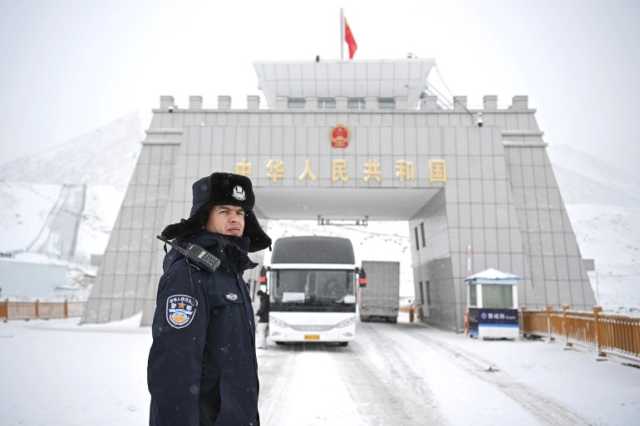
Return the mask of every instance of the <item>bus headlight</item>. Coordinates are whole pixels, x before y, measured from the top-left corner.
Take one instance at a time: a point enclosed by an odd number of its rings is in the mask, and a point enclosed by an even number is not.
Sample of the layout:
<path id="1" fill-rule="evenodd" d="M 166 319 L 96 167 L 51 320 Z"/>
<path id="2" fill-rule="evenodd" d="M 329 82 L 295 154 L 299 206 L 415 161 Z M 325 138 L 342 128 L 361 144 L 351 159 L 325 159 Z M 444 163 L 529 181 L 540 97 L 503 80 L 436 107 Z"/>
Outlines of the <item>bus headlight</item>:
<path id="1" fill-rule="evenodd" d="M 355 317 L 351 317 L 341 321 L 335 325 L 335 328 L 341 328 L 348 327 L 354 324 L 355 324 Z"/>
<path id="2" fill-rule="evenodd" d="M 275 317 L 270 317 L 269 320 L 271 323 L 278 327 L 288 327 L 289 325 L 285 322 Z"/>

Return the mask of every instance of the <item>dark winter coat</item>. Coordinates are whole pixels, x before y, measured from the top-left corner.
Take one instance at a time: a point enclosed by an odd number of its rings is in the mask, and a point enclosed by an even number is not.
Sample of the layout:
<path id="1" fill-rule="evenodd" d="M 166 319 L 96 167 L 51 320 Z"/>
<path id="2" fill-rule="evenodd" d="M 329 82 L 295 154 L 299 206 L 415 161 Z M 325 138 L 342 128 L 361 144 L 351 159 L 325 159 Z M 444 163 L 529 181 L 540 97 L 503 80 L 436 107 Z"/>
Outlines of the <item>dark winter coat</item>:
<path id="1" fill-rule="evenodd" d="M 202 246 L 221 260 L 221 266 L 212 273 L 172 249 L 166 256 L 164 262 L 164 273 L 159 282 L 156 308 L 152 328 L 153 342 L 148 359 L 148 384 L 151 395 L 150 426 L 201 426 L 205 425 L 230 426 L 259 425 L 258 406 L 258 382 L 253 311 L 247 285 L 242 278 L 243 270 L 257 266 L 246 255 L 247 241 L 202 231 L 195 236 L 188 238 L 189 242 Z"/>

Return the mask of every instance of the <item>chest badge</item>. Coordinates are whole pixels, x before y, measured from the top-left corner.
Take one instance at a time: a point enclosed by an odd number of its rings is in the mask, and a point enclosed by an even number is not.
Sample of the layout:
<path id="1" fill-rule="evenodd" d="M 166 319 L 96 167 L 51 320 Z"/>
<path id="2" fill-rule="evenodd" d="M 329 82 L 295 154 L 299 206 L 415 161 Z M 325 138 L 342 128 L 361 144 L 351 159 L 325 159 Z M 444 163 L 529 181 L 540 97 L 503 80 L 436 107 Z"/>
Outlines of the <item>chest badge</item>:
<path id="1" fill-rule="evenodd" d="M 177 329 L 181 329 L 189 326 L 196 314 L 198 303 L 197 299 L 191 296 L 182 294 L 176 294 L 167 298 L 166 311 L 166 319 L 170 326 Z"/>
<path id="2" fill-rule="evenodd" d="M 235 293 L 230 293 L 232 292 L 225 294 L 225 298 L 230 301 L 234 302 L 238 300 L 238 295 Z"/>

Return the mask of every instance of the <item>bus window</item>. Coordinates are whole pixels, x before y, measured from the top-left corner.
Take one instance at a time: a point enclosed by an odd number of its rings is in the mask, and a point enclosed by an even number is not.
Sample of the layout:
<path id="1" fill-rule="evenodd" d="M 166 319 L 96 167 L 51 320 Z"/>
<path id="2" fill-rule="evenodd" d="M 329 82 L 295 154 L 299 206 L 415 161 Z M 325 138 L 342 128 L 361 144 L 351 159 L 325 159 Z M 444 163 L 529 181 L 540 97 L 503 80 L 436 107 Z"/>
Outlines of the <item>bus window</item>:
<path id="1" fill-rule="evenodd" d="M 354 276 L 354 271 L 336 270 L 276 270 L 272 276 L 272 284 L 276 290 L 272 292 L 272 302 L 279 303 L 297 303 L 320 304 L 345 303 L 355 303 Z"/>

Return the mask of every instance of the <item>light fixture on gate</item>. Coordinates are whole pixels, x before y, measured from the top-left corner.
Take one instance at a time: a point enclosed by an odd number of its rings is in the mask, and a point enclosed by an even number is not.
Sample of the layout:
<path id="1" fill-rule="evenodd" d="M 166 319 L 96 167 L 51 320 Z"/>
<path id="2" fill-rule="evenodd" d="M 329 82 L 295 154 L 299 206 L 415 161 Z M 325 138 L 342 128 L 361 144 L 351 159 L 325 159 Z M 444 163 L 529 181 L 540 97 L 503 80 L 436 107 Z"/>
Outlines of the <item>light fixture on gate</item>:
<path id="1" fill-rule="evenodd" d="M 333 218 L 328 218 L 318 214 L 317 219 L 317 225 L 348 226 L 368 226 L 369 215 L 366 215 L 361 218 L 355 219 Z"/>

